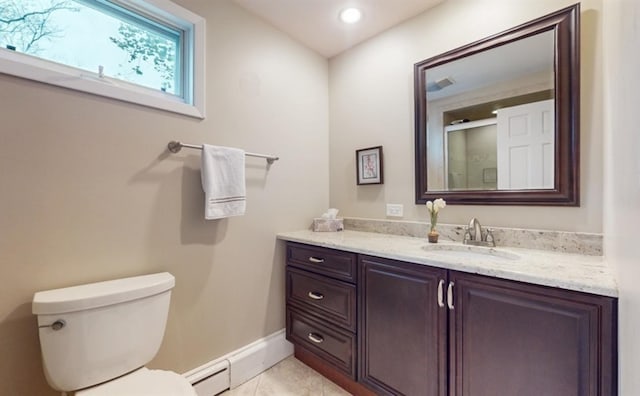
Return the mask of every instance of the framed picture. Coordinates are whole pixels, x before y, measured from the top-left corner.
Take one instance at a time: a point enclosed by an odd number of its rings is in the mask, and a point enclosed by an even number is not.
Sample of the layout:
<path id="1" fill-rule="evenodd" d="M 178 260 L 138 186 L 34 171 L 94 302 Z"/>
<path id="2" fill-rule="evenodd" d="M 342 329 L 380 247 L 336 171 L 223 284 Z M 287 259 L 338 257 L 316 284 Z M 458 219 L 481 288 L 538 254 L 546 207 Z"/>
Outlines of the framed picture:
<path id="1" fill-rule="evenodd" d="M 357 185 L 372 184 L 383 184 L 383 159 L 382 146 L 373 147 L 364 149 L 356 150 Z"/>

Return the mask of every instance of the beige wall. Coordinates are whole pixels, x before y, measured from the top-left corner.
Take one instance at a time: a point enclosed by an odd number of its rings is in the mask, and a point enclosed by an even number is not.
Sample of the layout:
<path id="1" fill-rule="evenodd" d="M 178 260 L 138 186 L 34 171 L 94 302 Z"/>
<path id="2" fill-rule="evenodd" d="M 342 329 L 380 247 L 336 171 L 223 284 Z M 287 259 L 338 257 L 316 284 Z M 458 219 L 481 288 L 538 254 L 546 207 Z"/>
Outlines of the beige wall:
<path id="1" fill-rule="evenodd" d="M 277 231 L 307 227 L 312 217 L 328 208 L 328 62 L 227 1 L 179 0 L 181 4 L 207 19 L 207 119 L 202 121 L 28 81 L 0 74 L 0 325 L 0 395 L 25 395 L 54 394 L 46 385 L 41 367 L 35 317 L 31 315 L 30 302 L 35 291 L 109 279 L 163 271 L 174 273 L 176 282 L 165 341 L 152 366 L 184 372 L 284 327 L 284 297 L 283 250 L 274 238 Z M 247 215 L 215 222 L 203 220 L 203 195 L 200 183 L 198 151 L 185 150 L 174 156 L 165 152 L 167 142 L 174 139 L 240 147 L 250 151 L 278 154 L 281 159 L 268 170 L 263 159 L 247 159 Z"/>
<path id="2" fill-rule="evenodd" d="M 640 79 L 637 74 L 640 69 L 640 55 L 637 50 L 640 45 L 640 27 L 637 22 L 640 15 L 640 5 L 637 1 L 625 0 L 605 1 L 604 14 L 604 39 L 606 51 L 606 65 L 605 182 L 604 210 L 605 256 L 617 271 L 619 294 L 619 356 L 620 395 L 640 395 L 640 340 L 637 333 L 640 326 L 640 290 L 639 283 L 640 277 L 638 231 L 640 220 L 640 141 L 637 116 L 640 99 Z"/>
<path id="3" fill-rule="evenodd" d="M 339 208 L 344 216 L 375 218 L 385 218 L 385 203 L 404 203 L 404 219 L 428 221 L 425 206 L 415 204 L 414 180 L 413 63 L 499 32 L 574 3 L 574 0 L 449 0 L 419 16 L 397 26 L 374 38 L 335 57 L 330 60 L 330 160 L 331 206 Z M 473 215 L 486 225 L 591 232 L 602 232 L 602 73 L 601 16 L 602 0 L 582 1 L 581 92 L 581 181 L 581 206 L 577 208 L 555 208 L 504 206 L 449 206 L 441 213 L 442 223 L 466 224 Z M 384 152 L 384 185 L 355 186 L 355 149 L 382 145 Z"/>
<path id="4" fill-rule="evenodd" d="M 451 0 L 332 59 L 328 62 L 226 1 L 178 0 L 180 4 L 207 18 L 207 120 L 201 121 L 0 75 L 0 276 L 0 395 L 51 395 L 42 375 L 35 318 L 30 314 L 30 301 L 35 291 L 112 278 L 162 271 L 171 271 L 177 279 L 165 341 L 152 365 L 183 372 L 284 327 L 283 252 L 273 238 L 276 231 L 307 227 L 311 217 L 334 205 L 346 216 L 384 218 L 384 203 L 404 203 L 405 219 L 426 220 L 426 209 L 414 204 L 413 143 L 413 63 L 574 3 L 567 0 Z M 634 281 L 640 277 L 635 229 L 639 218 L 640 165 L 634 151 L 640 147 L 633 119 L 640 89 L 636 75 L 640 61 L 634 49 L 640 42 L 634 19 L 640 10 L 631 0 L 582 1 L 582 183 L 580 208 L 450 206 L 442 213 L 441 222 L 465 224 L 472 215 L 489 225 L 601 232 L 604 205 L 606 254 L 620 274 L 621 394 L 640 394 L 640 380 L 634 374 L 639 365 L 640 345 L 633 335 L 640 298 Z M 164 153 L 167 141 L 174 139 L 241 147 L 251 151 L 279 154 L 281 159 L 268 170 L 262 160 L 250 159 L 247 165 L 248 210 L 246 216 L 218 221 L 203 221 L 198 154 L 187 149 L 175 156 Z M 385 185 L 355 187 L 355 149 L 381 144 L 385 147 Z M 600 59 L 610 60 L 605 77 Z M 603 13 L 606 54 L 601 42 Z M 607 83 L 607 102 L 603 101 L 603 78 Z M 603 164 L 607 172 L 603 205 Z M 463 21 L 465 29 L 451 29 Z M 609 114 L 605 125 L 603 106 Z"/>

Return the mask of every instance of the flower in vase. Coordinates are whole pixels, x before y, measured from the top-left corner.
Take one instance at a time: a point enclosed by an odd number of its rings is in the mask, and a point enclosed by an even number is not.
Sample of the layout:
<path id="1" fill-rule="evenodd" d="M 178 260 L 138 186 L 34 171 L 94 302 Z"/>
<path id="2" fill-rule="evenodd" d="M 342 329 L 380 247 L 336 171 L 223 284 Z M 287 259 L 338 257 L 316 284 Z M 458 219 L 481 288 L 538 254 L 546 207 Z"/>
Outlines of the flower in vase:
<path id="1" fill-rule="evenodd" d="M 440 210 L 446 207 L 446 202 L 443 198 L 439 198 L 432 201 L 426 201 L 426 205 L 430 215 L 430 231 L 435 233 L 438 219 L 438 214 Z"/>

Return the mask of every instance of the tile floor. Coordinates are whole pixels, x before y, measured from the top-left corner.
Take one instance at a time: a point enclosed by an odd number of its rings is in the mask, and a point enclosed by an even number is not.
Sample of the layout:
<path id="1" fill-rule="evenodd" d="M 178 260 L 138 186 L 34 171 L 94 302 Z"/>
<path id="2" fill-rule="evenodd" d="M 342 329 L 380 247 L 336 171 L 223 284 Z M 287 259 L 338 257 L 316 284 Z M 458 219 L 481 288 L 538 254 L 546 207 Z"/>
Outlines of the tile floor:
<path id="1" fill-rule="evenodd" d="M 234 389 L 222 393 L 221 396 L 348 396 L 350 394 L 308 366 L 291 356 L 254 378 Z"/>

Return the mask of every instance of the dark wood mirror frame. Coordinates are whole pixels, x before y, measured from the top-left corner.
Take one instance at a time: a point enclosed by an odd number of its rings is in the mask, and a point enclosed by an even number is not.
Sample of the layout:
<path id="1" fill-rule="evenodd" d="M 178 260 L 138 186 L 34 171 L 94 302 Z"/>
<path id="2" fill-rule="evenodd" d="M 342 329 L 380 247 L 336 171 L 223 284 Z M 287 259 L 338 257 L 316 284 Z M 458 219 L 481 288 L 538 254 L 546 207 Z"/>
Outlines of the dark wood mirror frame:
<path id="1" fill-rule="evenodd" d="M 423 204 L 436 198 L 444 198 L 448 204 L 579 206 L 579 107 L 580 85 L 579 46 L 579 4 L 574 5 L 500 33 L 414 64 L 415 126 L 415 172 L 416 204 Z M 510 190 L 428 191 L 427 176 L 427 120 L 426 73 L 427 69 L 537 34 L 550 30 L 554 30 L 555 42 L 555 137 L 557 143 L 555 153 L 555 184 L 553 189 Z"/>

